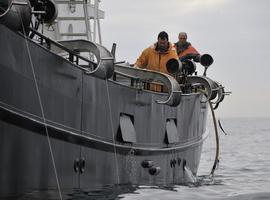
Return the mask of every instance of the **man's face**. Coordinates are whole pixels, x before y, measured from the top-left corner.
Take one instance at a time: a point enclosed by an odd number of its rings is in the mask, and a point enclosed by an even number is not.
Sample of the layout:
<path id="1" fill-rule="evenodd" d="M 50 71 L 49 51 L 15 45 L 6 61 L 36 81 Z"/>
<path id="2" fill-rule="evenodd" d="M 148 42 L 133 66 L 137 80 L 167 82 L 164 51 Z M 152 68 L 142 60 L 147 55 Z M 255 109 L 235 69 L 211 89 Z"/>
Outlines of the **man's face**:
<path id="1" fill-rule="evenodd" d="M 183 44 L 185 43 L 187 39 L 186 35 L 182 34 L 181 35 L 180 33 L 178 38 L 180 43 Z"/>
<path id="2" fill-rule="evenodd" d="M 158 44 L 159 48 L 166 49 L 168 48 L 168 40 L 166 39 L 162 40 L 164 39 L 158 38 Z"/>

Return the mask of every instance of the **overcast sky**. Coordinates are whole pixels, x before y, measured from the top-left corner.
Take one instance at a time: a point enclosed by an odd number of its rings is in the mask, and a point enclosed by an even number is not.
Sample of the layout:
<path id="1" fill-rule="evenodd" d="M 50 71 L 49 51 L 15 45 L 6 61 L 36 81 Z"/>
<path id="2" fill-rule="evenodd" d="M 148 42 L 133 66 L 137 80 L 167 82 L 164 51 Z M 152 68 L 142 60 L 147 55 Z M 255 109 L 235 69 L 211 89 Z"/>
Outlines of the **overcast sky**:
<path id="1" fill-rule="evenodd" d="M 214 59 L 214 63 L 208 70 L 208 76 L 214 80 L 218 81 L 224 85 L 227 91 L 232 91 L 232 94 L 226 98 L 220 106 L 218 113 L 218 117 L 270 117 L 270 111 L 270 31 L 270 0 L 135 0 L 102 0 L 100 4 L 100 8 L 105 11 L 105 19 L 101 21 L 103 45 L 110 49 L 113 42 L 117 43 L 117 48 L 116 57 L 118 61 L 123 60 L 134 63 L 142 50 L 155 42 L 159 32 L 164 30 L 168 32 L 170 41 L 175 42 L 180 31 L 184 31 L 188 33 L 188 41 L 192 43 L 201 54 L 206 53 L 210 53 Z M 200 75 L 202 73 L 202 66 L 197 66 Z"/>

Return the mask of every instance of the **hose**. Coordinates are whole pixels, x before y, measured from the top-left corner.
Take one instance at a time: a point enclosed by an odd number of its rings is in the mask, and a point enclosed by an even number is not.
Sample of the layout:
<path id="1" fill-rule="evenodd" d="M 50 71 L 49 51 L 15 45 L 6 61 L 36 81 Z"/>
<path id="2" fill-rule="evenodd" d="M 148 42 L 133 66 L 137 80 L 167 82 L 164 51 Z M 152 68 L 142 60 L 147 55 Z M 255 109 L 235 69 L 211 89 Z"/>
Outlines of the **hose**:
<path id="1" fill-rule="evenodd" d="M 208 101 L 210 106 L 213 120 L 215 132 L 216 140 L 216 149 L 215 160 L 210 174 L 213 176 L 214 174 L 214 172 L 219 162 L 219 138 L 217 126 L 216 119 L 212 103 L 210 100 Z"/>
<path id="2" fill-rule="evenodd" d="M 0 7 L 1 8 L 1 12 L 2 12 L 4 13 L 0 13 L 0 18 L 1 18 L 7 14 L 10 10 L 13 4 L 13 0 L 9 3 L 11 4 L 7 6 L 9 7 L 5 10 L 4 8 Z"/>

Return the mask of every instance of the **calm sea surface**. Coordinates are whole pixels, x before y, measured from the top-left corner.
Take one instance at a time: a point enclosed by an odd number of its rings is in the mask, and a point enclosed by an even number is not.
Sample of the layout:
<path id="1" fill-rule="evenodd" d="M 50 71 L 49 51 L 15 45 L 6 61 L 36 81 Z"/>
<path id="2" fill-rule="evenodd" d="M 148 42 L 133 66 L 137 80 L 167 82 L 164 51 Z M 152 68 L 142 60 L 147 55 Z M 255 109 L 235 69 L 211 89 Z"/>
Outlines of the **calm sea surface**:
<path id="1" fill-rule="evenodd" d="M 213 178 L 209 176 L 214 161 L 215 151 L 215 138 L 211 119 L 209 119 L 208 126 L 210 131 L 210 135 L 204 145 L 203 152 L 199 169 L 198 176 L 195 182 L 185 185 L 176 185 L 169 187 L 163 188 L 140 186 L 130 186 L 122 185 L 120 186 L 106 187 L 101 190 L 80 192 L 75 191 L 64 199 L 88 200 L 92 199 L 103 200 L 113 199 L 134 200 L 139 200 L 144 199 L 148 200 L 165 199 L 177 200 L 181 199 L 186 200 L 210 200 L 215 199 L 238 200 L 261 200 L 270 199 L 270 118 L 237 118 L 233 119 L 221 119 L 222 125 L 228 135 L 226 135 L 219 129 L 220 141 L 220 162 Z M 35 197 L 22 197 L 22 199 L 57 199 L 53 194 L 40 198 L 40 194 Z"/>

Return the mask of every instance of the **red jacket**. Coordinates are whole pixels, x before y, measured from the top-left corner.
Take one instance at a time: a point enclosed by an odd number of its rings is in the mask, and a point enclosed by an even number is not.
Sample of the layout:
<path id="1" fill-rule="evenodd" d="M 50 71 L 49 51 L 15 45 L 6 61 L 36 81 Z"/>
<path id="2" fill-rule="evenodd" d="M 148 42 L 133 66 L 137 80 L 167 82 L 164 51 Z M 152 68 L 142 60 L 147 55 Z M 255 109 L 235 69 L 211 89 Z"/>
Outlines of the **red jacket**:
<path id="1" fill-rule="evenodd" d="M 177 44 L 176 42 L 175 47 L 177 50 L 179 59 L 180 59 L 189 54 L 199 55 L 199 53 L 189 42 L 187 48 L 181 51 L 177 49 L 178 42 Z"/>

